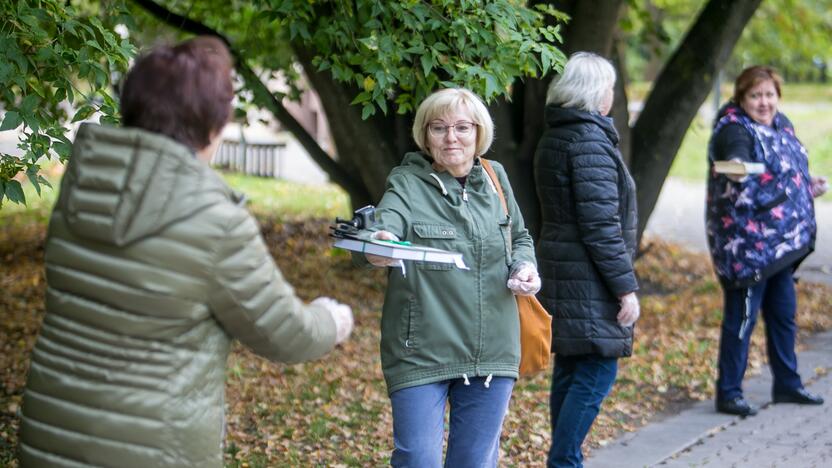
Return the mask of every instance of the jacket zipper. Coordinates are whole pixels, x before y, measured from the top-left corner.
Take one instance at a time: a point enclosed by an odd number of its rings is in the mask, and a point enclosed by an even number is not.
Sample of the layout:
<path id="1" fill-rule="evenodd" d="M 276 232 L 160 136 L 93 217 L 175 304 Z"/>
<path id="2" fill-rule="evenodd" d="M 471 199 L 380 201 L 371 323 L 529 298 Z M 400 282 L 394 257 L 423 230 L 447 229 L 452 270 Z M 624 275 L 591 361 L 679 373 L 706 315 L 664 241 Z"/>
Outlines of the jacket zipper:
<path id="1" fill-rule="evenodd" d="M 481 296 L 482 298 L 482 276 L 481 274 L 482 270 L 483 244 L 481 239 L 477 239 L 475 234 L 474 242 L 476 246 L 478 271 L 479 271 L 477 281 L 478 295 L 480 298 L 478 305 L 478 310 L 477 325 L 478 335 L 477 346 L 475 356 L 475 376 L 479 374 L 480 370 L 479 366 L 482 353 L 483 343 L 483 314 Z M 472 232 L 475 233 L 479 232 L 479 227 L 476 223 L 474 216 L 471 214 L 468 202 L 467 186 L 464 186 L 462 190 L 463 209 L 467 211 L 468 219 L 472 227 Z"/>

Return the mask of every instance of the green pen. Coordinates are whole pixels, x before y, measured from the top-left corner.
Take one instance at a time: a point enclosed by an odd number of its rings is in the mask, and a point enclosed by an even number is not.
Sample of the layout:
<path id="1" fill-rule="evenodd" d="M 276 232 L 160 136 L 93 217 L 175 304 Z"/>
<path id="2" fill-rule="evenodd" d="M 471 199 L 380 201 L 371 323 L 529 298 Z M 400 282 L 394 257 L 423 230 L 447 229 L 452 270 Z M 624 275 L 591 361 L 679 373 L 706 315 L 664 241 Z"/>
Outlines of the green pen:
<path id="1" fill-rule="evenodd" d="M 412 246 L 411 242 L 407 241 L 385 240 L 387 239 L 375 239 L 382 242 L 406 246 Z"/>

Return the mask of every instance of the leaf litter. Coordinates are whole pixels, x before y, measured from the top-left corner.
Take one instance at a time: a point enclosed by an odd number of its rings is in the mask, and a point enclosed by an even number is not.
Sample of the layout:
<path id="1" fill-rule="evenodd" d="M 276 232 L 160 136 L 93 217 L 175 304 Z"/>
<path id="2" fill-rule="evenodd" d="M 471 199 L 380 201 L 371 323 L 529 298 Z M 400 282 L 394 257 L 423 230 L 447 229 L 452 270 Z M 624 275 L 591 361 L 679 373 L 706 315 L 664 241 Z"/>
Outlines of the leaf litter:
<path id="1" fill-rule="evenodd" d="M 386 281 L 382 270 L 360 270 L 353 266 L 348 253 L 330 248 L 326 219 L 283 222 L 261 217 L 262 233 L 275 260 L 300 297 L 308 301 L 324 294 L 354 307 L 356 326 L 350 340 L 319 361 L 294 365 L 272 364 L 235 343 L 229 358 L 226 380 L 227 435 L 224 456 L 227 467 L 308 466 L 378 466 L 388 464 L 392 446 L 392 422 L 378 354 L 380 313 Z M 620 360 L 619 376 L 590 433 L 585 448 L 586 454 L 647 423 L 652 417 L 712 397 L 721 317 L 721 291 L 706 256 L 657 239 L 647 239 L 636 269 L 641 283 L 642 316 L 638 322 L 632 357 Z M 43 316 L 45 283 L 43 268 L 44 224 L 34 223 L 3 223 L 0 233 L 0 465 L 17 467 L 16 452 L 19 415 L 29 355 Z M 549 442 L 548 394 L 550 371 L 517 382 L 501 440 L 501 466 L 544 466 Z M 832 328 L 832 288 L 801 282 L 799 286 L 799 344 L 810 334 Z M 752 337 L 748 375 L 757 374 L 766 364 L 763 326 L 757 326 Z"/>

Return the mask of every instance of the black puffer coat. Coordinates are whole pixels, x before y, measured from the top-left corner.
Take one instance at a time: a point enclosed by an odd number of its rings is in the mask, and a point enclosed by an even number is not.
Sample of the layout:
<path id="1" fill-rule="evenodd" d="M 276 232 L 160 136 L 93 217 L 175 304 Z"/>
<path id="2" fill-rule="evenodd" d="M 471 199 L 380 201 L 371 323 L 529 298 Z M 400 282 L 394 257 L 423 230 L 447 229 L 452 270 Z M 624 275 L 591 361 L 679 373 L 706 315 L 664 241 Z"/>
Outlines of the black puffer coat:
<path id="1" fill-rule="evenodd" d="M 638 289 L 632 263 L 636 249 L 637 209 L 634 183 L 617 149 L 618 135 L 610 118 L 579 110 L 550 105 L 545 110 L 547 128 L 538 145 L 535 156 L 535 176 L 542 213 L 542 228 L 537 249 L 538 263 L 543 285 L 538 297 L 553 317 L 553 352 L 565 355 L 597 354 L 606 357 L 623 357 L 632 354 L 633 328 L 619 326 L 616 317 L 620 309 L 618 297 Z"/>

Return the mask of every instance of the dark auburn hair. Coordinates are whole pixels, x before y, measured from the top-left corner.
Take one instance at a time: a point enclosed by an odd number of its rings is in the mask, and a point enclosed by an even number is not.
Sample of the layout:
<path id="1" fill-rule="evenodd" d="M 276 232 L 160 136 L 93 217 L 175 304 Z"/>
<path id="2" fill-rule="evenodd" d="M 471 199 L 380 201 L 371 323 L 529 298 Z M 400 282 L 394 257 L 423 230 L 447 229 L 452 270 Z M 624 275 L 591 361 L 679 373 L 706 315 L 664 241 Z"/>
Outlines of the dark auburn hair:
<path id="1" fill-rule="evenodd" d="M 772 67 L 758 65 L 749 67 L 742 71 L 735 81 L 733 100 L 735 104 L 739 105 L 747 92 L 759 83 L 769 80 L 773 81 L 778 97 L 781 97 L 781 91 L 782 79 Z"/>
<path id="2" fill-rule="evenodd" d="M 207 36 L 199 36 L 173 46 L 158 46 L 139 58 L 125 78 L 120 97 L 124 127 L 136 127 L 165 135 L 195 150 L 199 150 L 209 145 L 211 137 L 222 129 L 229 119 L 233 90 L 231 74 L 232 60 L 228 49 L 219 38 Z"/>

